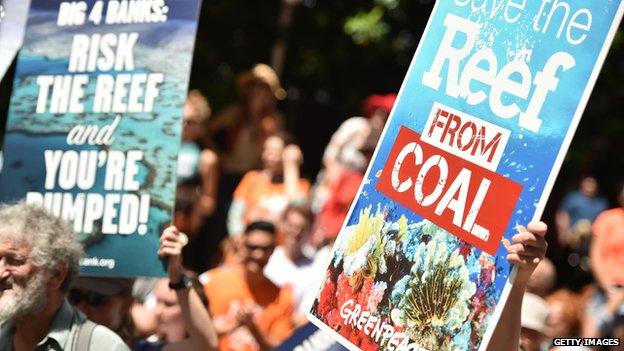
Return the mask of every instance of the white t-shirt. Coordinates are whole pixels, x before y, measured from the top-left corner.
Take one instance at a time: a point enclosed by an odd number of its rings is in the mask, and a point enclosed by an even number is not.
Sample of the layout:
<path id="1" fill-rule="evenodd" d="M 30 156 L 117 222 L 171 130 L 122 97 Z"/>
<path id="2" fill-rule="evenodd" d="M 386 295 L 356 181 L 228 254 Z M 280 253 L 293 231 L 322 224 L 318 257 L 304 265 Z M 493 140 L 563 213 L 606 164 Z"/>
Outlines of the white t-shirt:
<path id="1" fill-rule="evenodd" d="M 293 291 L 294 301 L 297 312 L 302 313 L 309 311 L 324 273 L 330 249 L 327 247 L 322 248 L 314 253 L 306 256 L 295 263 L 288 258 L 283 247 L 277 246 L 264 269 L 264 275 L 279 287 L 290 285 Z"/>

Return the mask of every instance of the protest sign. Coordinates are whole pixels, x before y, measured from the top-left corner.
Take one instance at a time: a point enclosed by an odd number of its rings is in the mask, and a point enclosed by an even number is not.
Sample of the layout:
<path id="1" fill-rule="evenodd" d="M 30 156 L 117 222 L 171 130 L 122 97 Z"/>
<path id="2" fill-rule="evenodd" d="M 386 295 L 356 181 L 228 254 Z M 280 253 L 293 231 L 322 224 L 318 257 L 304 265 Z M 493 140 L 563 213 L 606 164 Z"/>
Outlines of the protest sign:
<path id="1" fill-rule="evenodd" d="M 4 77 L 22 43 L 30 0 L 5 0 L 0 2 L 0 80 Z"/>
<path id="2" fill-rule="evenodd" d="M 333 249 L 331 261 L 309 316 L 314 323 L 334 336 L 351 350 L 473 350 L 486 348 L 510 288 L 508 278 L 511 270 L 503 243 L 516 233 L 516 227 L 539 218 L 616 30 L 624 8 L 621 1 L 499 0 L 495 1 L 445 0 L 437 1 L 388 122 L 359 192 Z"/>
<path id="3" fill-rule="evenodd" d="M 86 256 L 81 262 L 81 274 L 107 276 L 157 276 L 165 274 L 163 265 L 156 255 L 160 232 L 170 221 L 174 200 L 177 155 L 180 143 L 182 109 L 186 95 L 199 8 L 198 0 L 93 1 L 64 1 L 32 0 L 23 47 L 18 57 L 4 146 L 4 166 L 0 175 L 0 201 L 7 202 L 25 198 L 30 203 L 42 204 L 53 213 L 67 219 L 86 244 Z"/>

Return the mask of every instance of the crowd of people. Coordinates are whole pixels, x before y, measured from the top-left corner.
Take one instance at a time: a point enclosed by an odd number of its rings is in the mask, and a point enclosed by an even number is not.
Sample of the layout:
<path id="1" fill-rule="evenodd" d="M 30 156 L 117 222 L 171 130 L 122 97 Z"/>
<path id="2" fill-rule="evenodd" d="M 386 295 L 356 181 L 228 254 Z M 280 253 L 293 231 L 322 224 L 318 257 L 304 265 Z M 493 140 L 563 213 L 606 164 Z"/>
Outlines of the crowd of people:
<path id="1" fill-rule="evenodd" d="M 563 198 L 555 217 L 556 229 L 550 241 L 554 246 L 552 260 L 546 259 L 538 265 L 527 287 L 527 297 L 522 309 L 522 332 L 527 351 L 542 350 L 551 345 L 551 350 L 567 350 L 573 348 L 553 345 L 552 340 L 556 338 L 618 338 L 624 341 L 624 184 L 620 185 L 617 192 L 618 206 L 609 210 L 607 198 L 600 194 L 598 180 L 591 176 L 582 176 L 577 189 L 572 191 Z M 609 349 L 617 350 L 622 346 L 585 347 L 581 346 L 572 349 L 578 350 Z"/>
<path id="2" fill-rule="evenodd" d="M 324 153 L 321 171 L 313 181 L 303 178 L 300 168 L 305 155 L 285 129 L 284 117 L 276 105 L 286 95 L 274 70 L 260 63 L 237 77 L 238 101 L 213 115 L 209 102 L 199 91 L 191 91 L 184 106 L 182 144 L 178 160 L 178 185 L 172 226 L 163 230 L 158 255 L 169 260 L 167 279 L 77 277 L 81 248 L 69 226 L 40 209 L 21 203 L 0 209 L 0 322 L 0 350 L 239 350 L 244 351 L 271 350 L 308 322 L 305 313 L 310 307 L 330 253 L 330 249 L 346 217 L 397 95 L 372 95 L 364 101 L 363 116 L 348 118 L 333 135 Z M 599 197 L 595 178 L 584 178 L 578 191 L 567 196 L 557 215 L 557 224 L 549 241 L 565 254 L 565 264 L 544 259 L 546 251 L 545 224 L 532 224 L 515 236 L 507 260 L 520 267 L 490 346 L 490 350 L 538 350 L 557 349 L 550 340 L 561 337 L 624 337 L 624 187 L 620 194 L 621 207 L 607 211 L 607 202 Z M 557 271 L 574 269 L 586 272 L 562 289 L 556 281 Z"/>

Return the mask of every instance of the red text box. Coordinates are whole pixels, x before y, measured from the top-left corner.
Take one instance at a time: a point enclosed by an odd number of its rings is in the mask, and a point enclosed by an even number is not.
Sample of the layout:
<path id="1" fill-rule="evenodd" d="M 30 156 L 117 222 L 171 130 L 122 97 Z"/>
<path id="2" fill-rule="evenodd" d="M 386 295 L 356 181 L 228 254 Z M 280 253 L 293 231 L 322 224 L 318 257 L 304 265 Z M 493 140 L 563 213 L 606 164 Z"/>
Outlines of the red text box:
<path id="1" fill-rule="evenodd" d="M 382 193 L 472 245 L 490 254 L 495 255 L 522 189 L 521 185 L 509 179 L 422 141 L 419 134 L 402 126 L 376 187 Z"/>

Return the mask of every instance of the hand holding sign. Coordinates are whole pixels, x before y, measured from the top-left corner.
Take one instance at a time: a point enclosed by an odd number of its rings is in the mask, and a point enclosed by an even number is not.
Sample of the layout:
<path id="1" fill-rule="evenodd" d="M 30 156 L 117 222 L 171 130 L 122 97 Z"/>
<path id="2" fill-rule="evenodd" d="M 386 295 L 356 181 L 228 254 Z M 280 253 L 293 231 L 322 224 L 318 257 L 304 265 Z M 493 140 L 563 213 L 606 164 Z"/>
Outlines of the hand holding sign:
<path id="1" fill-rule="evenodd" d="M 392 350 L 426 349 L 486 350 L 517 350 L 520 306 L 527 281 L 546 253 L 545 223 L 532 223 L 526 228 L 514 226 L 541 216 L 564 156 L 624 11 L 624 0 L 597 2 L 574 0 L 548 1 L 492 1 L 453 0 L 437 2 L 356 199 L 335 243 L 332 260 L 308 317 L 314 323 L 337 336 L 351 349 L 386 348 Z M 499 312 L 508 299 L 512 308 Z"/>
<path id="2" fill-rule="evenodd" d="M 505 239 L 503 243 L 508 252 L 507 260 L 518 267 L 518 276 L 528 279 L 536 267 L 544 258 L 548 246 L 544 237 L 547 231 L 547 227 L 545 223 L 541 222 L 531 222 L 526 228 L 522 226 L 517 226 L 518 234 L 514 235 L 512 239 L 514 244 L 512 245 Z"/>
<path id="3" fill-rule="evenodd" d="M 188 241 L 188 240 L 185 234 L 180 232 L 175 226 L 170 226 L 164 230 L 160 240 L 160 246 L 157 254 L 162 258 L 169 258 L 167 270 L 171 281 L 177 281 L 181 280 L 184 274 L 182 264 L 182 250 Z"/>

